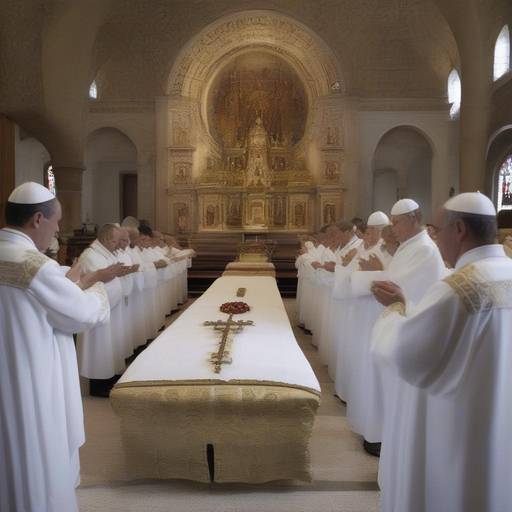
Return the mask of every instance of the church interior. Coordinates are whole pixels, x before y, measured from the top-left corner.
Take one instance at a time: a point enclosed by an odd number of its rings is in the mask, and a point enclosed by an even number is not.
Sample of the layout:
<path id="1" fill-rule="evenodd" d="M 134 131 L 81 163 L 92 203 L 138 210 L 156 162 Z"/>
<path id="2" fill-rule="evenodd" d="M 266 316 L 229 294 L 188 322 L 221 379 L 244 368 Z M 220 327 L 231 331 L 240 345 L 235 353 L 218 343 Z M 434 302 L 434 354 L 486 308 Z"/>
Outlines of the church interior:
<path id="1" fill-rule="evenodd" d="M 278 480 L 266 483 L 217 483 L 210 472 L 210 483 L 128 472 L 122 429 L 122 385 L 107 399 L 89 395 L 88 378 L 81 378 L 86 440 L 80 451 L 81 481 L 77 494 L 80 511 L 315 511 L 371 512 L 379 510 L 378 458 L 366 453 L 346 418 L 346 405 L 336 398 L 333 377 L 308 332 L 298 326 L 296 257 L 304 239 L 343 219 L 366 218 L 376 210 L 388 213 L 400 198 L 413 198 L 421 207 L 424 224 L 432 223 L 436 210 L 455 194 L 480 190 L 492 200 L 498 210 L 512 210 L 512 1 L 499 0 L 0 0 L 0 225 L 8 197 L 16 186 L 31 180 L 54 190 L 62 208 L 57 259 L 68 266 L 96 239 L 100 227 L 132 217 L 176 240 L 181 248 L 195 251 L 183 287 L 189 291 L 164 312 L 166 332 L 196 307 L 199 312 L 205 293 L 246 246 L 265 247 L 296 340 L 321 386 L 309 447 L 312 481 Z"/>

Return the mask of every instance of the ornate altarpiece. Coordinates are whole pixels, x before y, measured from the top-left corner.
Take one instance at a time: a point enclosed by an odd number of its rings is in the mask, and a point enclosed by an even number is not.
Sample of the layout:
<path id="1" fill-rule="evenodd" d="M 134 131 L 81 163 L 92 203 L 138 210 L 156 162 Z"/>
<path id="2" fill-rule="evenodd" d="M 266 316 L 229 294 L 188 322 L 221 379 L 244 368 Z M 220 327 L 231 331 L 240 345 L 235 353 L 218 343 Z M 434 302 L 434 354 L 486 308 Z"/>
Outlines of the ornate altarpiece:
<path id="1" fill-rule="evenodd" d="M 313 230 L 324 224 L 338 220 L 343 215 L 343 195 L 344 131 L 342 98 L 334 86 L 331 97 L 311 99 L 296 71 L 280 57 L 259 51 L 243 54 L 224 66 L 212 81 L 201 105 L 182 98 L 170 98 L 167 109 L 167 167 L 168 229 L 180 234 L 199 232 L 238 231 L 258 232 L 271 231 L 304 232 Z"/>

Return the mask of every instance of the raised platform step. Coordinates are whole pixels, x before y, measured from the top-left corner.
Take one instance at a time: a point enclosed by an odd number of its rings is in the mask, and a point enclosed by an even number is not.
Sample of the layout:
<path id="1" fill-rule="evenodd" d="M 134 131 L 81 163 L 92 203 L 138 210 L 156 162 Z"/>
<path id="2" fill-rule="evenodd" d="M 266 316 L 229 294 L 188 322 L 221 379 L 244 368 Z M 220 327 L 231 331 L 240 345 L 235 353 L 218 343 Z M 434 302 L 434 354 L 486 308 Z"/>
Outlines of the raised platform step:
<path id="1" fill-rule="evenodd" d="M 287 297 L 295 296 L 297 283 L 295 260 L 300 245 L 296 234 L 279 232 L 273 233 L 262 233 L 245 235 L 241 233 L 200 233 L 180 238 L 180 243 L 185 246 L 194 248 L 197 254 L 193 261 L 193 265 L 189 272 L 189 290 L 192 295 L 200 295 L 212 284 L 215 279 L 221 276 L 227 264 L 237 259 L 240 244 L 246 238 L 253 240 L 257 235 L 259 240 L 268 240 L 273 242 L 274 248 L 271 261 L 275 265 L 277 282 L 282 295 Z"/>

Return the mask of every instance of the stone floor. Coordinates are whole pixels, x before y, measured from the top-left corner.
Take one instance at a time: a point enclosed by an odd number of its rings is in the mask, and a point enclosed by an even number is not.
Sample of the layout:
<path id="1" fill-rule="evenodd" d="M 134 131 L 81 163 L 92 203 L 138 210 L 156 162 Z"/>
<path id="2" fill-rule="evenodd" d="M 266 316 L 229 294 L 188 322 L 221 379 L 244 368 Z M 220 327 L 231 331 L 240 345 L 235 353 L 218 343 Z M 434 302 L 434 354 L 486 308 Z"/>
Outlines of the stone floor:
<path id="1" fill-rule="evenodd" d="M 294 329 L 297 340 L 315 372 L 322 388 L 322 400 L 316 419 L 311 442 L 312 471 L 314 480 L 311 484 L 291 483 L 267 484 L 263 485 L 205 484 L 183 481 L 129 481 L 125 471 L 118 421 L 107 399 L 84 397 L 84 405 L 87 441 L 81 451 L 82 482 L 78 494 L 81 512 L 160 512 L 175 511 L 250 512 L 254 511 L 283 512 L 303 511 L 328 512 L 373 512 L 378 510 L 377 460 L 363 452 L 360 437 L 352 433 L 348 428 L 345 416 L 345 408 L 333 395 L 333 385 L 324 366 L 320 363 L 316 349 L 310 343 L 311 338 L 298 328 Z M 284 299 L 292 325 L 295 325 L 295 299 Z M 171 317 L 168 323 L 172 323 L 179 314 Z"/>

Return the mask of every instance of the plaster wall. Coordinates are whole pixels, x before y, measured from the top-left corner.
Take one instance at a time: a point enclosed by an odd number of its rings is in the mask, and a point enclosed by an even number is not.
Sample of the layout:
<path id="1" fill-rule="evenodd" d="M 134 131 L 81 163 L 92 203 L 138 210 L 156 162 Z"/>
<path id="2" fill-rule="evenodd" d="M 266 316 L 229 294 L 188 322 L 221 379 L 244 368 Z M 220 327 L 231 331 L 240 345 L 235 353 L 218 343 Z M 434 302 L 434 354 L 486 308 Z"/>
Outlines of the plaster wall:
<path id="1" fill-rule="evenodd" d="M 15 131 L 15 186 L 18 186 L 27 181 L 33 181 L 37 183 L 44 184 L 44 173 L 46 165 L 50 162 L 51 157 L 44 145 L 36 139 L 32 137 L 28 137 L 20 138 L 20 129 L 16 124 Z"/>
<path id="2" fill-rule="evenodd" d="M 357 208 L 350 214 L 357 214 L 364 217 L 371 213 L 373 206 L 373 177 L 375 152 L 380 141 L 385 134 L 394 128 L 401 126 L 411 127 L 419 131 L 431 145 L 432 156 L 430 210 L 434 211 L 448 199 L 451 187 L 458 191 L 458 121 L 450 119 L 448 111 L 389 110 L 383 111 L 360 110 L 357 120 L 357 126 L 360 144 L 358 150 L 359 154 L 357 174 L 358 180 L 357 185 L 350 194 L 356 194 L 359 200 L 355 201 Z"/>
<path id="3" fill-rule="evenodd" d="M 121 135 L 133 146 L 133 153 L 129 153 L 129 158 L 127 158 L 128 153 L 121 153 L 116 156 L 118 170 L 137 172 L 137 195 L 138 217 L 154 223 L 155 217 L 155 119 L 153 102 L 109 102 L 91 101 L 86 125 L 89 136 L 87 149 L 88 151 L 91 134 L 104 129 L 108 129 Z M 90 205 L 91 191 L 90 187 L 91 181 L 84 172 L 84 196 Z M 82 208 L 82 221 L 89 211 Z M 109 147 L 104 147 L 105 153 L 108 158 Z M 87 150 L 86 159 L 90 158 Z M 119 194 L 119 188 L 115 193 Z M 124 165 L 125 169 L 120 169 Z"/>
<path id="4" fill-rule="evenodd" d="M 82 200 L 82 219 L 100 225 L 111 222 L 120 222 L 120 207 L 121 199 L 120 194 L 121 174 L 137 172 L 137 152 L 133 143 L 123 134 L 115 129 L 103 128 L 93 133 L 87 141 L 85 161 L 86 168 L 83 174 L 82 189 L 83 193 Z"/>

